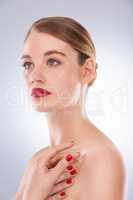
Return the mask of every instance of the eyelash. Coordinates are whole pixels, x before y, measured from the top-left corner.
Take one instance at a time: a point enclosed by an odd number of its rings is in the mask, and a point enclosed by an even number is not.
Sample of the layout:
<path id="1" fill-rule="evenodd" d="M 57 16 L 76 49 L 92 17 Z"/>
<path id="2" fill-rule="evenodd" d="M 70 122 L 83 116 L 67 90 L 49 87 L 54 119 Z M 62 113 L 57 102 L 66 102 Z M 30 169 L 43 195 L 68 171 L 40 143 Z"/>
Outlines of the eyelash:
<path id="1" fill-rule="evenodd" d="M 26 67 L 28 63 L 28 67 L 29 69 L 29 64 L 32 65 L 32 63 L 31 62 L 27 62 L 27 61 L 22 64 L 23 69 L 24 67 L 26 71 L 27 70 Z"/>
<path id="2" fill-rule="evenodd" d="M 56 59 L 51 58 L 47 60 L 47 66 L 49 61 L 54 61 L 55 62 L 56 60 L 57 64 L 52 66 L 56 66 L 62 63 Z M 29 69 L 29 64 L 32 65 L 34 64 L 28 61 L 27 61 L 23 63 L 22 66 L 23 68 L 24 66 L 25 70 L 27 70 L 26 67 L 27 64 Z"/>

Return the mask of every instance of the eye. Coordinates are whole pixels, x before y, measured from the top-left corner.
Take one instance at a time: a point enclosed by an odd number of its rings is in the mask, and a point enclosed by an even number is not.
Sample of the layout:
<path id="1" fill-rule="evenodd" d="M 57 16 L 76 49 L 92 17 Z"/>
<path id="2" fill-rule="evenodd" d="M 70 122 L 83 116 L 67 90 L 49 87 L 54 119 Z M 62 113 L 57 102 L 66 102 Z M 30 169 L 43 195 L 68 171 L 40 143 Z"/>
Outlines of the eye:
<path id="1" fill-rule="evenodd" d="M 32 63 L 27 61 L 28 62 L 24 62 L 22 65 L 22 67 L 26 68 L 24 69 L 27 70 L 28 70 L 31 65 L 34 65 Z"/>
<path id="2" fill-rule="evenodd" d="M 55 66 L 61 64 L 61 62 L 55 59 L 51 58 L 49 60 L 48 58 L 47 64 L 51 66 Z"/>

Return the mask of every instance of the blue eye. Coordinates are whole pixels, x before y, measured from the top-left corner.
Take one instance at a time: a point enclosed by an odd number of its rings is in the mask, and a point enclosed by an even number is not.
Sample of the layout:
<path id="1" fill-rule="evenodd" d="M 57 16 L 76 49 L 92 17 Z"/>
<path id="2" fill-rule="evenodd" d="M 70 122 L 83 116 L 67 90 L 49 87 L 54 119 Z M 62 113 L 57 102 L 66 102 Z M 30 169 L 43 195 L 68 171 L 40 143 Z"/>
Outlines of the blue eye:
<path id="1" fill-rule="evenodd" d="M 47 63 L 47 64 L 51 66 L 52 64 L 52 66 L 56 66 L 60 64 L 61 64 L 61 62 L 55 59 L 52 59 L 52 58 L 48 60 Z"/>
<path id="2" fill-rule="evenodd" d="M 23 68 L 24 66 L 25 70 L 29 69 L 29 67 L 33 64 L 30 62 L 24 62 L 22 65 Z"/>

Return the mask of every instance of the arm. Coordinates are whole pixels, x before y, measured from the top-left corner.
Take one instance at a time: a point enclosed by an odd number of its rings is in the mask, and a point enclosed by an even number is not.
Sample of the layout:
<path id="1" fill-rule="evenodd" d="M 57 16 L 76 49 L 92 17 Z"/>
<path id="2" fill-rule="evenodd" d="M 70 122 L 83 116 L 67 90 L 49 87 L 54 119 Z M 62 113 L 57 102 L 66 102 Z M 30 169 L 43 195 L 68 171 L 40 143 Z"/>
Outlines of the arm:
<path id="1" fill-rule="evenodd" d="M 125 170 L 122 158 L 119 152 L 115 150 L 107 149 L 104 148 L 103 150 L 98 150 L 90 156 L 89 154 L 84 157 L 79 177 L 77 177 L 77 183 L 75 189 L 78 191 L 76 196 L 75 199 L 78 200 L 123 200 L 124 198 L 125 175 Z"/>

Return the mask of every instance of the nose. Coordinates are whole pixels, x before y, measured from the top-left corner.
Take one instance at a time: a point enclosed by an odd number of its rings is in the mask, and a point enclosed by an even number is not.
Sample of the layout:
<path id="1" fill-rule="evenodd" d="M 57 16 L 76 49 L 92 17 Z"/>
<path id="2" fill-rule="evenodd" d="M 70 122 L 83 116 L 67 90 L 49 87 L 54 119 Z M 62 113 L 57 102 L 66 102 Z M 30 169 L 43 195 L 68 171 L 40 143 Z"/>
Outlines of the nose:
<path id="1" fill-rule="evenodd" d="M 36 69 L 35 67 L 31 73 L 30 72 L 29 78 L 29 82 L 32 83 L 37 83 L 35 82 L 44 83 L 45 82 L 44 73 L 43 73 L 41 68 L 40 67 L 36 67 Z"/>

